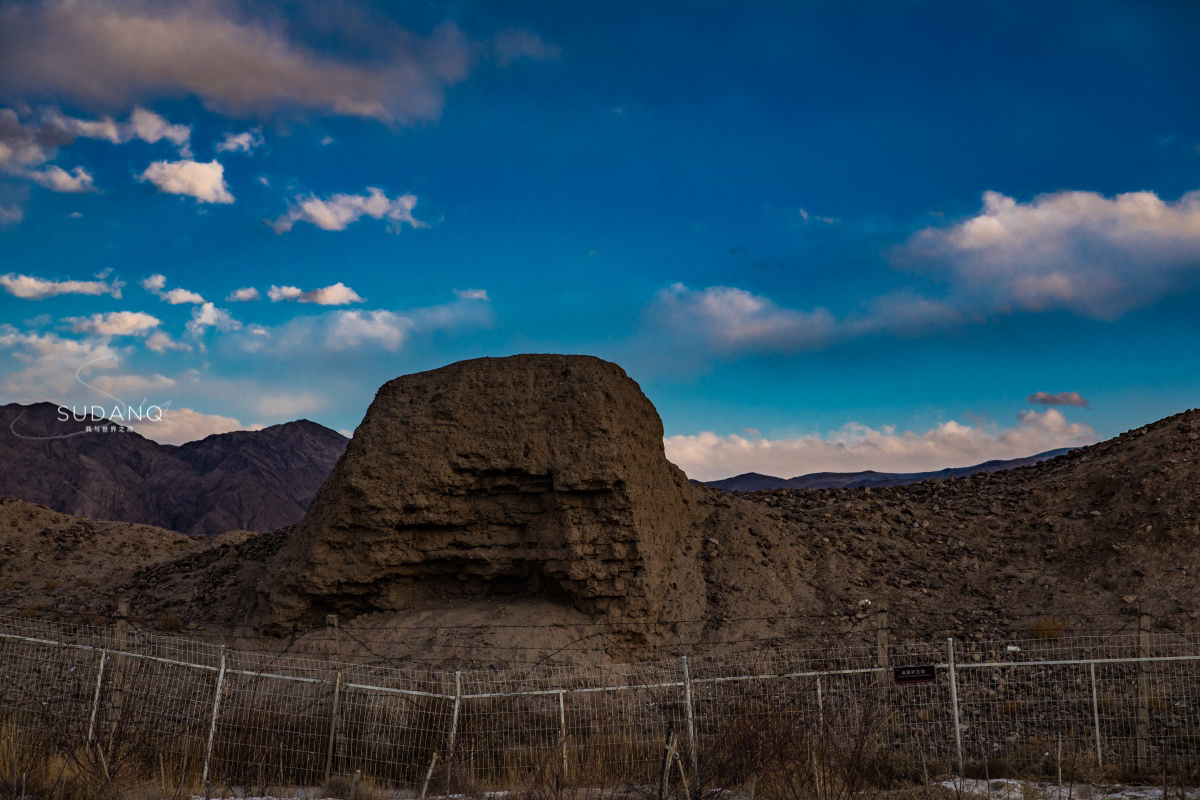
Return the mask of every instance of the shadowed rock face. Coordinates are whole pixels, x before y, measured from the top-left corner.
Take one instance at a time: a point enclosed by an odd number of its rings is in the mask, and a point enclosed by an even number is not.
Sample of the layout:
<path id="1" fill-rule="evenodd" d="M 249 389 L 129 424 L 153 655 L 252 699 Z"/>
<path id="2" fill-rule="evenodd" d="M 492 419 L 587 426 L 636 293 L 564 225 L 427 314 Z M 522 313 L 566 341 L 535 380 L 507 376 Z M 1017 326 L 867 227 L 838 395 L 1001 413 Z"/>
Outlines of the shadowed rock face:
<path id="1" fill-rule="evenodd" d="M 401 608 L 447 596 L 548 595 L 590 613 L 638 616 L 660 606 L 669 588 L 669 574 L 697 512 L 697 492 L 663 454 L 663 426 L 651 403 L 619 366 L 588 356 L 524 355 L 507 358 L 472 360 L 393 380 L 381 388 L 340 462 L 275 560 L 259 591 L 258 615 L 264 623 L 313 622 L 329 611 L 348 615 Z"/>

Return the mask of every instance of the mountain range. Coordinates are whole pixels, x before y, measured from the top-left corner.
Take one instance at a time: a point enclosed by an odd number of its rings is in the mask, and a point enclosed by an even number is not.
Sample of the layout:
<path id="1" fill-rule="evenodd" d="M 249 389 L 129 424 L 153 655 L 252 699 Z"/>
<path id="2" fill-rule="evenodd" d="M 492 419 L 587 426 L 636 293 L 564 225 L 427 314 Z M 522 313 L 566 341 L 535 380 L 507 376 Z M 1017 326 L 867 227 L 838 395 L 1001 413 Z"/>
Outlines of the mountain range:
<path id="1" fill-rule="evenodd" d="M 849 473 L 820 472 L 808 474 L 787 479 L 751 472 L 728 478 L 703 483 L 708 486 L 728 491 L 758 491 L 774 489 L 821 489 L 901 486 L 929 480 L 963 477 L 979 473 L 993 472 L 1036 464 L 1071 452 L 1072 448 L 1061 448 L 1023 458 L 1004 460 L 993 460 L 972 466 L 917 473 L 882 473 L 869 470 Z"/>
<path id="2" fill-rule="evenodd" d="M 212 536 L 232 530 L 265 532 L 298 522 L 350 441 L 340 433 L 305 419 L 256 430 L 216 434 L 178 446 L 160 444 L 130 430 L 97 433 L 96 427 L 112 427 L 110 421 L 93 417 L 77 419 L 62 413 L 53 403 L 0 405 L 0 496 L 23 500 L 81 517 L 146 524 L 189 534 Z"/>

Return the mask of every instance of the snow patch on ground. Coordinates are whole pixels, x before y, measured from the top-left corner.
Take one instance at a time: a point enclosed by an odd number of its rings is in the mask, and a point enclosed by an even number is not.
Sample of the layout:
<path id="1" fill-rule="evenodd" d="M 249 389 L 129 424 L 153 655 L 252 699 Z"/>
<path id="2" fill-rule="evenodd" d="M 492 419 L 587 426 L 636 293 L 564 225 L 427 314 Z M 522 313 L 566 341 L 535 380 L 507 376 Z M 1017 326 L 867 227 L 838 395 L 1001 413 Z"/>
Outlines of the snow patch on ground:
<path id="1" fill-rule="evenodd" d="M 968 800 L 1165 800 L 1162 787 L 1143 786 L 1076 784 L 1072 786 L 1011 779 L 948 779 L 939 784 Z M 1182 789 L 1176 785 L 1171 785 L 1167 800 L 1200 800 L 1200 788 Z"/>

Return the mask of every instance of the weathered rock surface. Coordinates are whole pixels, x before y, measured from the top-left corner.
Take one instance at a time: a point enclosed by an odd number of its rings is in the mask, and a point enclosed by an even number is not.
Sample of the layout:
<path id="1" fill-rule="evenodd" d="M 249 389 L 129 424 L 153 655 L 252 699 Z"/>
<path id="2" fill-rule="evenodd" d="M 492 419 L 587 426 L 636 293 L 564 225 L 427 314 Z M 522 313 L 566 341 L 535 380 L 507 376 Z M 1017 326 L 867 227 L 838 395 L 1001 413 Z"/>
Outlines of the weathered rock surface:
<path id="1" fill-rule="evenodd" d="M 300 521 L 311 499 L 341 455 L 348 440 L 339 433 L 304 419 L 259 430 L 217 434 L 180 446 L 162 445 L 133 432 L 87 432 L 87 426 L 112 425 L 105 420 L 62 421 L 55 404 L 40 403 L 28 406 L 13 404 L 0 407 L 0 495 L 36 503 L 76 516 L 145 524 L 192 534 L 217 535 L 230 530 L 268 531 Z"/>
<path id="2" fill-rule="evenodd" d="M 315 622 L 331 611 L 346 615 L 409 608 L 424 601 L 463 596 L 548 596 L 590 614 L 604 613 L 613 618 L 657 613 L 680 580 L 699 584 L 699 573 L 675 574 L 688 533 L 699 516 L 698 491 L 664 455 L 662 423 L 649 400 L 619 366 L 590 356 L 523 355 L 467 361 L 390 381 L 381 388 L 345 454 L 276 558 L 260 588 L 259 619 L 274 623 Z"/>

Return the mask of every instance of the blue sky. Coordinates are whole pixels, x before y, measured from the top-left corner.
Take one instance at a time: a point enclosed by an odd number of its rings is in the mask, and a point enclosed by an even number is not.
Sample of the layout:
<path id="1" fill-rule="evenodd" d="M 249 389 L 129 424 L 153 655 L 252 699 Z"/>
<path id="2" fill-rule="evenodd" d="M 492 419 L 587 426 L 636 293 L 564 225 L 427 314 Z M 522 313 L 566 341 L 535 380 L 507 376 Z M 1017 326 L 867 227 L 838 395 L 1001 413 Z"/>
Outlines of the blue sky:
<path id="1" fill-rule="evenodd" d="M 1199 404 L 1196 347 L 1200 325 L 1200 6 L 1179 2 L 810 2 L 580 3 L 135 2 L 0 2 L 0 401 L 169 406 L 166 419 L 138 430 L 169 443 L 303 417 L 351 431 L 384 380 L 466 358 L 529 352 L 589 353 L 621 363 L 664 417 L 669 457 L 702 480 L 752 470 L 786 476 L 821 470 L 910 470 L 957 466 L 1094 441 Z"/>

